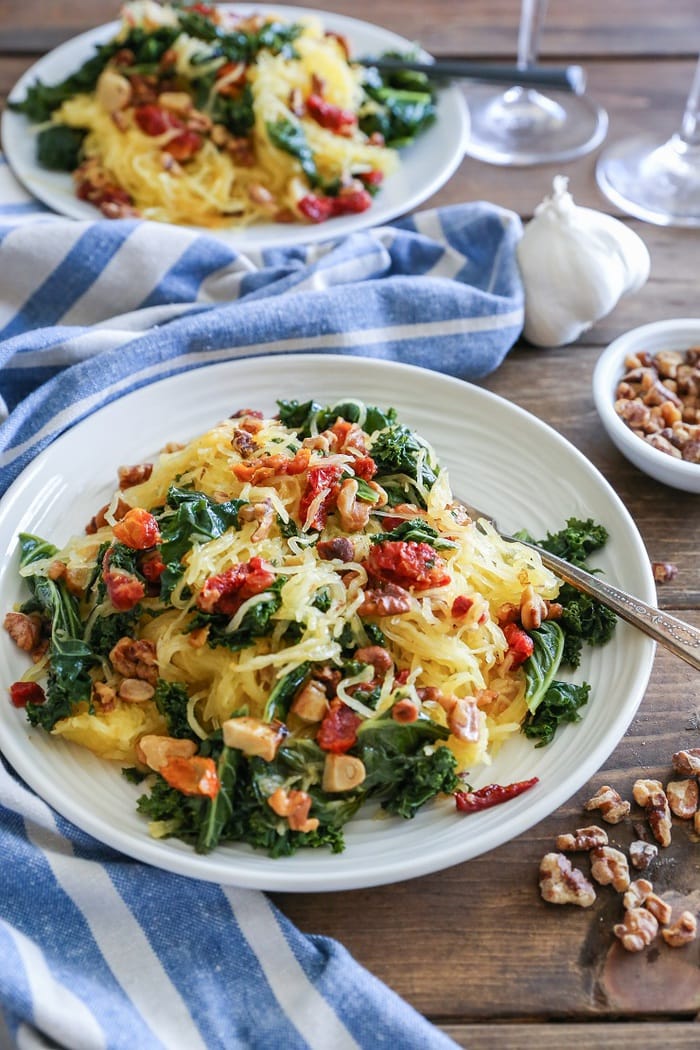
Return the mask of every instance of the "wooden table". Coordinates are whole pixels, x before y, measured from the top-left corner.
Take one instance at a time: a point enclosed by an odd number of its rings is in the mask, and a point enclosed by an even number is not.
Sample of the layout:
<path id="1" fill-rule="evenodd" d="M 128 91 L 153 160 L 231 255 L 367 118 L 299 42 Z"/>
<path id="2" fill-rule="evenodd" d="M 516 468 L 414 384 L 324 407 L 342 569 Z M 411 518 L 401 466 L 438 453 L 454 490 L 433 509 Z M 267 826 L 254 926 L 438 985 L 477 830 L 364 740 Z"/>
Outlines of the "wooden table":
<path id="1" fill-rule="evenodd" d="M 637 776 L 668 779 L 672 752 L 700 744 L 700 676 L 677 659 L 660 650 L 643 703 L 626 736 L 600 772 L 564 806 L 516 840 L 484 856 L 438 874 L 382 888 L 325 895 L 275 895 L 279 907 L 303 930 L 335 936 L 368 968 L 463 1046 L 475 1050 L 560 1047 L 573 1040 L 579 1048 L 695 1047 L 700 1046 L 700 944 L 674 952 L 664 946 L 636 956 L 622 952 L 612 934 L 620 899 L 602 892 L 591 910 L 546 906 L 537 890 L 538 863 L 558 834 L 588 822 L 581 805 L 603 783 L 609 782 L 628 798 Z M 651 560 L 675 563 L 679 575 L 659 587 L 659 605 L 700 627 L 700 498 L 666 488 L 641 474 L 618 454 L 600 427 L 590 392 L 591 373 L 602 347 L 620 333 L 642 323 L 678 316 L 699 316 L 700 233 L 630 222 L 652 252 L 652 273 L 648 284 L 570 348 L 543 351 L 519 346 L 483 385 L 534 413 L 572 441 L 605 475 L 637 521 Z M 589 0 L 585 5 L 551 0 L 541 53 L 548 61 L 579 61 L 588 68 L 590 93 L 610 114 L 609 140 L 651 127 L 664 136 L 677 129 L 700 44 L 700 11 L 696 0 L 672 0 L 660 10 L 656 0 Z M 307 2 L 307 6 L 330 9 L 379 23 L 421 43 L 436 55 L 513 59 L 519 10 L 519 0 L 371 0 Z M 0 20 L 0 92 L 4 95 L 35 58 L 66 38 L 114 17 L 116 4 L 108 0 L 4 0 Z M 527 219 L 558 171 L 568 175 L 577 203 L 610 210 L 594 181 L 595 154 L 568 164 L 524 169 L 493 168 L 468 159 L 429 205 L 484 198 L 511 208 Z M 659 892 L 700 912 L 700 842 L 680 825 L 652 876 Z"/>

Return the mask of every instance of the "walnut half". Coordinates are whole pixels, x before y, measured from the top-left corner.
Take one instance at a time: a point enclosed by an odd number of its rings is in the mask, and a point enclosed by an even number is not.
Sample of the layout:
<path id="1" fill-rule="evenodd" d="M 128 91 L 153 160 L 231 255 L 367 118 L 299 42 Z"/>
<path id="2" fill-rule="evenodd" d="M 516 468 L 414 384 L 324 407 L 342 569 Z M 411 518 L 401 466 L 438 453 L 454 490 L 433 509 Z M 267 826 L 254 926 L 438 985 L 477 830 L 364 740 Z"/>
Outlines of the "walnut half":
<path id="1" fill-rule="evenodd" d="M 540 893 L 545 901 L 555 904 L 574 904 L 581 907 L 590 907 L 596 899 L 595 889 L 585 876 L 579 869 L 573 868 L 568 858 L 562 853 L 551 852 L 545 855 L 540 863 L 539 874 Z"/>

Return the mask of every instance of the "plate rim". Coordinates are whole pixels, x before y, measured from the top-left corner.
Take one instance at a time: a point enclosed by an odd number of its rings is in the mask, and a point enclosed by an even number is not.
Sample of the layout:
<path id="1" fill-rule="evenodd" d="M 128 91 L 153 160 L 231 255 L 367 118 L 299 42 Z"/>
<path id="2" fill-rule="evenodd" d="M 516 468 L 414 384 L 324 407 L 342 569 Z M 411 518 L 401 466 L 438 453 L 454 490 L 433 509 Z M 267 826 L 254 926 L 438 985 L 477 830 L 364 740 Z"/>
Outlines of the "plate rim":
<path id="1" fill-rule="evenodd" d="M 440 107 L 450 110 L 450 119 L 457 119 L 452 150 L 421 188 L 412 191 L 401 201 L 384 205 L 381 194 L 367 212 L 335 218 L 329 230 L 328 223 L 310 224 L 259 224 L 247 227 L 212 228 L 180 224 L 157 223 L 197 234 L 214 237 L 236 250 L 247 251 L 297 247 L 338 239 L 351 233 L 386 224 L 409 214 L 446 184 L 463 161 L 469 125 L 467 100 L 455 82 L 442 88 Z M 17 151 L 17 142 L 35 128 L 23 114 L 16 113 L 6 106 L 0 121 L 4 155 L 10 169 L 25 190 L 59 217 L 83 221 L 97 221 L 101 216 L 95 207 L 53 186 L 53 180 L 63 174 L 44 171 L 35 162 L 26 165 Z M 295 5 L 235 3 L 223 3 L 220 7 L 245 12 L 261 11 L 288 17 L 316 16 L 332 28 L 334 23 L 351 35 L 352 29 L 377 35 L 380 47 L 410 47 L 413 43 L 391 29 L 349 15 Z M 43 70 L 79 45 L 88 47 L 109 38 L 120 25 L 117 19 L 82 32 L 61 43 L 34 62 L 14 83 L 7 97 L 8 103 L 20 97 L 29 85 L 44 75 Z M 401 163 L 399 171 L 410 165 L 410 157 Z M 49 189 L 42 189 L 42 178 L 50 181 Z M 421 53 L 428 61 L 432 56 L 421 48 Z M 267 231 L 263 240 L 256 231 Z M 419 148 L 423 139 L 418 139 L 414 148 Z M 444 141 L 451 141 L 451 133 Z"/>
<path id="2" fill-rule="evenodd" d="M 436 857 L 429 852 L 413 860 L 409 871 L 404 862 L 383 861 L 379 872 L 362 877 L 333 868 L 336 859 L 322 851 L 312 851 L 323 860 L 313 878 L 306 872 L 291 872 L 258 851 L 242 850 L 255 856 L 266 870 L 262 879 L 260 873 L 228 869 L 235 866 L 235 859 L 217 860 L 217 852 L 203 857 L 174 840 L 152 840 L 144 824 L 142 837 L 133 842 L 129 833 L 107 827 L 94 814 L 76 818 L 74 803 L 62 793 L 60 798 L 48 797 L 34 766 L 19 768 L 22 763 L 22 746 L 15 746 L 13 734 L 3 740 L 2 750 L 17 772 L 54 810 L 101 842 L 133 858 L 177 874 L 223 884 L 281 892 L 338 891 L 387 884 L 425 875 L 462 863 L 510 841 L 550 815 L 591 777 L 619 744 L 634 717 L 648 685 L 656 647 L 647 637 L 638 643 L 642 657 L 636 671 L 634 687 L 624 704 L 625 718 L 618 725 L 613 739 L 606 737 L 604 751 L 589 752 L 582 759 L 575 774 L 560 784 L 548 786 L 544 809 L 531 816 L 527 795 L 508 804 L 516 828 L 502 838 L 497 825 L 482 835 L 477 849 L 457 849 L 453 842 L 442 848 Z M 412 381 L 465 392 L 488 405 L 496 405 L 549 437 L 594 480 L 626 526 L 640 559 L 637 566 L 647 585 L 640 597 L 654 602 L 655 590 L 651 568 L 641 535 L 629 511 L 601 473 L 567 438 L 530 412 L 495 393 L 471 383 L 418 366 L 372 358 L 325 354 L 285 354 L 295 369 L 350 371 L 365 370 L 377 377 L 404 374 Z M 117 397 L 61 434 L 30 463 L 7 489 L 0 507 L 0 530 L 4 529 L 14 503 L 64 446 L 69 446 L 83 427 L 110 414 L 126 412 L 135 403 L 164 388 L 186 383 L 190 373 L 227 372 L 235 373 L 258 368 L 266 355 L 198 365 L 153 381 Z M 0 583 L 11 573 L 15 546 L 9 547 L 0 564 Z M 277 379 L 265 376 L 264 383 L 271 396 L 282 396 Z M 24 721 L 12 723 L 26 741 L 35 731 Z M 482 814 L 470 816 L 470 828 L 477 832 Z M 176 844 L 175 850 L 166 848 L 164 861 L 162 844 Z M 0 728 L 9 718 L 0 714 Z M 15 539 L 19 528 L 12 528 Z M 618 624 L 618 632 L 627 625 Z"/>

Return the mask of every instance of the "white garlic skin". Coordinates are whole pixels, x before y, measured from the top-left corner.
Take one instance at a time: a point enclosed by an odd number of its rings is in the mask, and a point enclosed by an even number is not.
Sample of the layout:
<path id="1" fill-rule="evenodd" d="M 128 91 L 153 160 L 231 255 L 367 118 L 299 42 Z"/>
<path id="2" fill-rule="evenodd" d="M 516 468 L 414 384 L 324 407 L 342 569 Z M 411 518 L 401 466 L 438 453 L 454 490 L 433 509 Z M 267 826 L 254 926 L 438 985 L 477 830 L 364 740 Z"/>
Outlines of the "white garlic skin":
<path id="1" fill-rule="evenodd" d="M 534 217 L 527 225 L 517 248 L 517 256 L 525 291 L 525 314 L 524 337 L 535 346 L 554 347 L 569 344 L 612 310 L 622 296 L 639 290 L 648 279 L 650 268 L 649 252 L 640 237 L 617 219 L 596 210 L 577 206 L 567 190 L 568 178 L 556 176 L 553 183 L 553 194 L 536 207 Z"/>

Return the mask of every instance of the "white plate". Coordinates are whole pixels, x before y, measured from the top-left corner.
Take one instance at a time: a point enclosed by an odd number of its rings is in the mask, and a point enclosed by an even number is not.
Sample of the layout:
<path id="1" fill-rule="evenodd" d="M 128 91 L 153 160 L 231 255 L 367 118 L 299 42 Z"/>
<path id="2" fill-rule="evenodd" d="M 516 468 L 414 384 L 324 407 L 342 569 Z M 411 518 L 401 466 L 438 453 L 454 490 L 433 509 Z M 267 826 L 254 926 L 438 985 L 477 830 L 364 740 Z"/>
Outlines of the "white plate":
<path id="1" fill-rule="evenodd" d="M 409 212 L 439 190 L 461 163 L 468 130 L 468 113 L 462 92 L 454 85 L 439 90 L 437 121 L 402 152 L 400 169 L 386 181 L 370 209 L 361 214 L 339 217 L 322 224 L 261 224 L 240 230 L 234 228 L 203 230 L 239 249 L 266 248 L 315 242 L 342 236 L 363 228 L 380 225 Z M 22 115 L 6 109 L 2 121 L 3 148 L 14 174 L 34 196 L 58 213 L 77 219 L 94 220 L 100 214 L 93 206 L 76 198 L 70 174 L 54 173 L 41 168 L 36 162 L 36 128 Z M 385 29 L 345 16 L 295 7 L 267 6 L 257 8 L 242 4 L 230 6 L 243 13 L 256 10 L 279 15 L 289 21 L 311 15 L 319 16 L 326 28 L 345 35 L 350 42 L 352 55 L 358 58 L 391 50 L 406 50 L 414 46 L 411 42 Z M 38 78 L 50 84 L 60 82 L 94 54 L 94 46 L 113 38 L 119 25 L 114 22 L 87 32 L 65 43 L 42 58 L 22 76 L 10 93 L 9 100 L 23 100 L 28 86 Z"/>
<path id="2" fill-rule="evenodd" d="M 118 465 L 142 461 L 170 440 L 188 439 L 244 406 L 276 412 L 275 398 L 317 399 L 329 404 L 348 395 L 398 410 L 402 419 L 430 440 L 449 471 L 454 491 L 495 514 L 507 530 L 523 526 L 539 537 L 562 526 L 567 516 L 592 517 L 606 525 L 612 538 L 597 562 L 611 581 L 651 603 L 655 598 L 651 569 L 641 538 L 625 507 L 594 467 L 556 432 L 522 410 L 477 387 L 422 369 L 374 360 L 320 355 L 294 355 L 281 358 L 257 357 L 189 371 L 128 394 L 79 423 L 38 456 L 8 491 L 0 506 L 0 593 L 4 611 L 26 594 L 17 577 L 17 533 L 31 530 L 61 545 L 110 497 Z M 245 846 L 224 846 L 204 857 L 175 840 L 152 841 L 134 807 L 141 789 L 126 782 L 117 767 L 32 728 L 7 701 L 0 704 L 0 738 L 5 755 L 27 782 L 62 814 L 99 839 L 136 858 L 187 876 L 269 890 L 316 891 L 365 887 L 418 876 L 472 858 L 518 835 L 561 805 L 599 768 L 624 734 L 643 695 L 652 665 L 654 643 L 620 622 L 613 641 L 600 650 L 588 650 L 575 677 L 591 682 L 591 696 L 579 724 L 562 727 L 551 745 L 537 749 L 522 735 L 508 742 L 490 768 L 473 771 L 472 784 L 508 783 L 538 776 L 541 782 L 527 793 L 499 807 L 470 816 L 457 815 L 452 799 L 429 805 L 412 821 L 361 814 L 346 827 L 347 849 L 338 856 L 319 849 L 276 860 Z M 27 663 L 5 633 L 0 631 L 0 665 L 6 686 L 21 675 Z"/>

